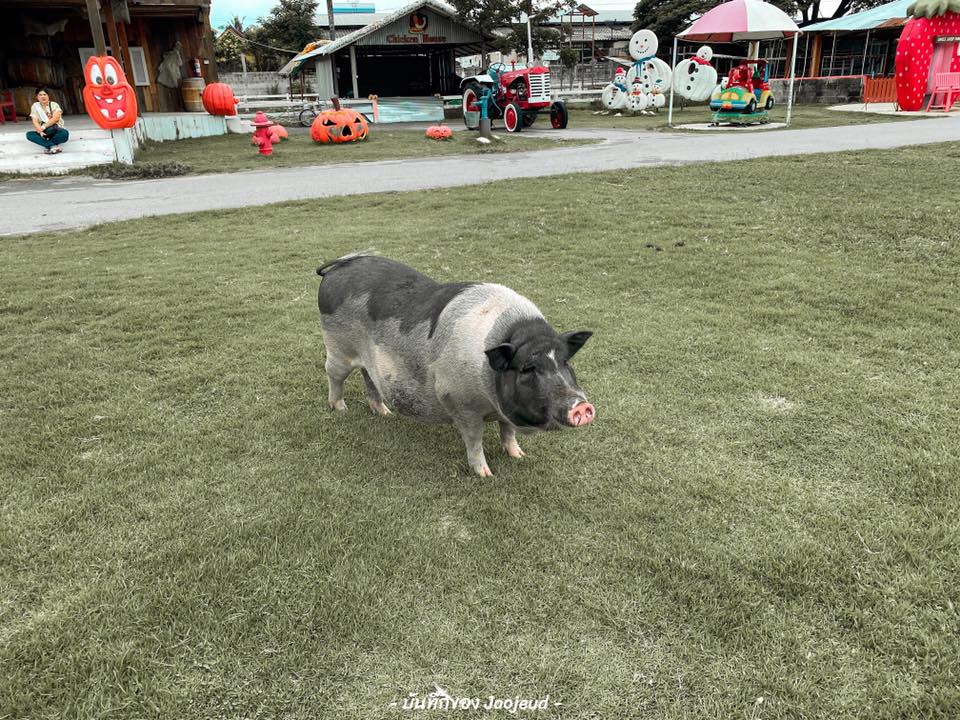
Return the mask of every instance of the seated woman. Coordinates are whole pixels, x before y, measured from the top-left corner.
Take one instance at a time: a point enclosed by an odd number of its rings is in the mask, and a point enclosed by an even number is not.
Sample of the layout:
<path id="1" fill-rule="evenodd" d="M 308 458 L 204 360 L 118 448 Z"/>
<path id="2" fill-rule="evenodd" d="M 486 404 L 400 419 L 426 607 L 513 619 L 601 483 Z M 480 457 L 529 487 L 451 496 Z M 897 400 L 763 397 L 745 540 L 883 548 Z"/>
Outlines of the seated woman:
<path id="1" fill-rule="evenodd" d="M 39 87 L 36 91 L 36 102 L 32 105 L 30 114 L 35 130 L 27 132 L 26 136 L 28 140 L 44 147 L 47 154 L 59 153 L 63 149 L 59 147 L 69 139 L 69 133 L 64 127 L 62 116 L 62 110 L 56 102 L 51 101 L 46 87 Z"/>

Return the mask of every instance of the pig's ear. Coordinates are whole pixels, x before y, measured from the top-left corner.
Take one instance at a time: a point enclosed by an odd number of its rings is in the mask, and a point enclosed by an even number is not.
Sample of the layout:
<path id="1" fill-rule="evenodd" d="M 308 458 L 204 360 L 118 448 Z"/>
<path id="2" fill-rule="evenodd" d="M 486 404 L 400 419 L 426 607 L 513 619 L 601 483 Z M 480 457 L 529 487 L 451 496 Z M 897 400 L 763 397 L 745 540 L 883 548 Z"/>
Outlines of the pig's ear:
<path id="1" fill-rule="evenodd" d="M 501 372 L 507 369 L 516 351 L 516 347 L 509 343 L 503 343 L 485 352 L 491 367 L 496 371 Z"/>
<path id="2" fill-rule="evenodd" d="M 593 335 L 592 331 L 578 331 L 567 333 L 560 335 L 560 339 L 564 341 L 568 347 L 569 353 L 568 357 L 573 357 L 587 341 Z"/>

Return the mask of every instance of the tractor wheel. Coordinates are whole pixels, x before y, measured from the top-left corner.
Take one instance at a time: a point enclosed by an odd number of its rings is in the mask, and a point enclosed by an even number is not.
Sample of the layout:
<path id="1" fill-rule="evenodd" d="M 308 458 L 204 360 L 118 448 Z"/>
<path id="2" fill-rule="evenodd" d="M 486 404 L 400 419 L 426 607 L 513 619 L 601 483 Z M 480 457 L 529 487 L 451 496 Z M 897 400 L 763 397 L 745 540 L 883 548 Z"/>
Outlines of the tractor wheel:
<path id="1" fill-rule="evenodd" d="M 462 106 L 464 120 L 466 128 L 473 131 L 479 127 L 479 119 L 482 105 L 481 100 L 483 89 L 478 82 L 471 82 L 464 87 Z M 476 122 L 471 125 L 471 118 L 476 118 Z M 476 116 L 471 114 L 476 112 Z"/>
<path id="2" fill-rule="evenodd" d="M 529 112 L 523 114 L 522 124 L 524 128 L 528 128 L 535 124 L 537 116 L 537 112 Z"/>
<path id="3" fill-rule="evenodd" d="M 555 101 L 550 108 L 550 116 L 551 124 L 554 129 L 563 129 L 567 127 L 568 121 L 568 112 L 563 102 L 559 101 Z"/>
<path id="4" fill-rule="evenodd" d="M 522 128 L 522 111 L 517 103 L 510 103 L 504 108 L 503 117 L 504 124 L 507 132 L 514 133 L 519 132 Z"/>

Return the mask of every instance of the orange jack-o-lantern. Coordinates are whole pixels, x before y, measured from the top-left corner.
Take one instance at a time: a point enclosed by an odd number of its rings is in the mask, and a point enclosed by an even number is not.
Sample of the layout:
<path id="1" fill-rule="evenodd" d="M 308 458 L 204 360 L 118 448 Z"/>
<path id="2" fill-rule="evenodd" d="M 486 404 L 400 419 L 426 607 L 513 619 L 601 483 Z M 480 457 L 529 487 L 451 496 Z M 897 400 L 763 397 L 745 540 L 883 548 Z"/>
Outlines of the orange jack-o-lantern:
<path id="1" fill-rule="evenodd" d="M 232 88 L 228 85 L 224 83 L 211 83 L 205 87 L 202 96 L 202 103 L 206 111 L 210 114 L 216 116 L 233 116 L 237 115 L 236 105 L 240 102 L 235 97 Z"/>
<path id="2" fill-rule="evenodd" d="M 87 61 L 84 72 L 86 83 L 82 93 L 86 111 L 98 126 L 107 130 L 133 127 L 137 118 L 137 101 L 135 91 L 129 83 L 122 68 L 116 59 L 110 56 L 92 56 Z"/>
<path id="3" fill-rule="evenodd" d="M 356 110 L 350 109 L 322 111 L 314 120 L 311 126 L 311 137 L 315 142 L 324 144 L 354 142 L 365 140 L 368 134 L 368 124 L 366 118 Z"/>
<path id="4" fill-rule="evenodd" d="M 427 128 L 426 133 L 426 137 L 437 140 L 444 140 L 452 137 L 452 130 L 449 126 L 441 125 L 434 125 Z"/>

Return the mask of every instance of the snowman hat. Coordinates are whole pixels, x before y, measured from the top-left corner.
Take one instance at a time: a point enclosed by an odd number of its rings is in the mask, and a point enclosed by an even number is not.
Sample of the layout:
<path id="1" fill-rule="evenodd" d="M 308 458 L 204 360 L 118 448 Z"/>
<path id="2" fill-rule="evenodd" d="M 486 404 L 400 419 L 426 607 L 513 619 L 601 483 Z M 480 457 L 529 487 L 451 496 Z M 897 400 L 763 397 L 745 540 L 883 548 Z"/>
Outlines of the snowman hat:
<path id="1" fill-rule="evenodd" d="M 251 123 L 254 127 L 267 127 L 273 125 L 273 121 L 270 121 L 262 111 L 259 111 L 256 115 L 254 119 Z"/>
<path id="2" fill-rule="evenodd" d="M 618 74 L 623 74 L 626 72 L 624 67 L 622 66 L 618 66 L 615 71 L 615 74 L 620 75 Z"/>

